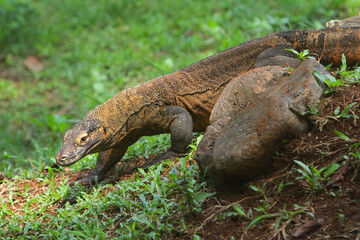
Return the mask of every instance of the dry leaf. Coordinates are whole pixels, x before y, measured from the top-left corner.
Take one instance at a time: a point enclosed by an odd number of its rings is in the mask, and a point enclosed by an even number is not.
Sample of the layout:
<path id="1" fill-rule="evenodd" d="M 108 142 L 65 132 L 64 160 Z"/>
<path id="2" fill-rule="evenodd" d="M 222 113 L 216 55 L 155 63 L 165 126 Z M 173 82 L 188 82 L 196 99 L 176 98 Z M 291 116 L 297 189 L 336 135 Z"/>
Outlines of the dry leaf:
<path id="1" fill-rule="evenodd" d="M 35 72 L 39 72 L 43 70 L 45 66 L 45 65 L 38 57 L 34 56 L 28 56 L 24 61 L 24 66 L 31 71 Z"/>
<path id="2" fill-rule="evenodd" d="M 301 237 L 308 233 L 313 231 L 317 229 L 321 226 L 324 221 L 324 219 L 322 218 L 320 218 L 315 221 L 308 221 L 303 225 L 300 226 L 295 232 L 292 236 L 295 237 Z"/>

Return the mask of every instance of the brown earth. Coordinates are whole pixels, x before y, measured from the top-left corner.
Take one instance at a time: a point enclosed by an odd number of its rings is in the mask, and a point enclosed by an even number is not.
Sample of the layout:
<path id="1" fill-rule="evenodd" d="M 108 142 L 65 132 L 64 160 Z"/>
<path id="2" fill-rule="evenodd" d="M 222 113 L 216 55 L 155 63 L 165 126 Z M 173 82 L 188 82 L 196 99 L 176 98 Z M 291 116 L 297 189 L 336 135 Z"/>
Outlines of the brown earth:
<path id="1" fill-rule="evenodd" d="M 350 152 L 356 152 L 356 148 L 349 148 L 355 143 L 359 142 L 359 120 L 353 117 L 328 120 L 339 105 L 342 110 L 351 103 L 360 101 L 359 84 L 348 87 L 342 87 L 335 93 L 324 100 L 324 113 L 319 116 L 314 117 L 316 124 L 310 133 L 287 143 L 275 159 L 272 168 L 262 177 L 250 183 L 260 188 L 266 183 L 263 195 L 249 188 L 249 183 L 244 185 L 240 186 L 233 186 L 222 191 L 218 191 L 217 195 L 208 199 L 203 203 L 202 212 L 186 216 L 186 222 L 193 226 L 188 233 L 196 233 L 204 239 L 252 239 L 294 239 L 293 235 L 304 235 L 296 239 L 360 239 L 360 177 L 358 173 L 360 166 L 360 160 L 352 156 Z M 317 170 L 332 163 L 340 163 L 341 167 L 330 177 L 336 181 L 335 185 L 329 180 L 322 182 L 320 193 L 312 193 L 306 181 L 297 179 L 301 174 L 294 169 L 300 167 L 292 160 L 300 160 L 309 166 L 313 164 Z M 26 187 L 34 196 L 48 190 L 49 186 L 35 179 L 14 180 L 13 184 L 5 183 L 0 184 L 0 197 L 7 195 L 10 190 L 23 192 Z M 78 175 L 88 172 L 88 169 L 78 173 L 55 173 L 55 182 L 61 182 L 65 177 L 74 180 Z M 121 177 L 113 171 L 106 180 L 111 181 L 118 181 L 133 177 L 134 171 L 130 171 Z M 246 212 L 247 216 L 236 214 L 226 217 L 222 217 L 223 213 L 236 212 L 232 206 L 236 203 L 240 204 Z M 14 194 L 16 204 L 7 207 L 12 210 L 22 209 L 25 202 L 20 195 Z M 250 220 L 263 215 L 268 217 L 263 219 L 247 230 Z M 141 157 L 131 160 L 132 166 L 145 164 L 146 158 Z M 359 114 L 359 103 L 350 109 L 349 114 Z M 334 128 L 349 137 L 346 142 L 335 133 Z M 278 187 L 281 182 L 291 184 L 285 186 L 279 194 Z M 58 207 L 58 203 L 47 211 L 55 213 L 54 209 Z M 301 206 L 301 212 L 297 212 L 296 206 Z M 347 161 L 350 167 L 345 171 Z M 306 229 L 311 231 L 305 234 Z M 263 211 L 259 210 L 262 206 Z M 192 160 L 189 164 L 193 164 Z"/>

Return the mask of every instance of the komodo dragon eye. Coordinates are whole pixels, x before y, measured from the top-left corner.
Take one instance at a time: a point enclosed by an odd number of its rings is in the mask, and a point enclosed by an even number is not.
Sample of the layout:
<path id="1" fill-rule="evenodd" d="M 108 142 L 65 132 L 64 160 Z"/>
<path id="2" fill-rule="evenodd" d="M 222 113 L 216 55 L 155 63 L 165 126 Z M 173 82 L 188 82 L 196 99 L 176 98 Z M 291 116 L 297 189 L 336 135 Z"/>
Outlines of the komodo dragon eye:
<path id="1" fill-rule="evenodd" d="M 80 146 L 82 146 L 88 142 L 89 141 L 89 137 L 88 133 L 82 133 L 84 134 L 80 135 L 78 139 L 79 139 L 78 142 Z"/>

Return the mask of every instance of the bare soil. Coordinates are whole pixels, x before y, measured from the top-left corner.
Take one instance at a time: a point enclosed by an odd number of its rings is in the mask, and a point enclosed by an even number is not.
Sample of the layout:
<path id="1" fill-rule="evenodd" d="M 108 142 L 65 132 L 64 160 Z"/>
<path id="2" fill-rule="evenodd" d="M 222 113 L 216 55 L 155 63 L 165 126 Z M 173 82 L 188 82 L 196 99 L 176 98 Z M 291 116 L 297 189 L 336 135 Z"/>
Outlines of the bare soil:
<path id="1" fill-rule="evenodd" d="M 307 135 L 298 137 L 285 145 L 283 149 L 274 160 L 273 165 L 264 176 L 243 185 L 235 185 L 225 190 L 211 189 L 218 193 L 204 202 L 202 212 L 186 216 L 186 223 L 192 226 L 188 233 L 196 233 L 204 239 L 264 239 L 295 239 L 294 235 L 300 235 L 297 239 L 360 239 L 360 177 L 358 173 L 360 166 L 360 160 L 351 156 L 349 152 L 356 152 L 355 148 L 349 149 L 353 144 L 359 142 L 359 120 L 355 118 L 344 118 L 328 121 L 329 117 L 334 115 L 334 111 L 339 105 L 342 110 L 351 103 L 355 102 L 360 103 L 360 96 L 359 85 L 354 85 L 350 87 L 341 87 L 339 91 L 324 99 L 324 111 L 321 115 L 314 118 L 316 124 Z M 333 182 L 324 182 L 321 193 L 311 193 L 308 184 L 304 181 L 297 179 L 301 175 L 294 168 L 300 168 L 293 160 L 300 160 L 309 166 L 312 164 L 318 169 L 335 162 L 342 164 L 331 178 Z M 27 188 L 34 196 L 48 190 L 48 186 L 35 179 L 14 180 L 13 184 L 4 183 L 0 184 L 0 197 L 8 196 L 9 191 L 23 191 Z M 59 182 L 66 178 L 74 180 L 81 174 L 86 174 L 88 170 L 76 173 L 55 173 L 55 182 Z M 135 170 L 120 175 L 113 171 L 106 180 L 112 182 L 133 177 Z M 239 215 L 221 217 L 223 213 L 236 212 L 232 206 L 236 203 L 241 205 L 250 218 Z M 8 207 L 12 210 L 20 209 L 24 207 L 25 200 L 19 195 L 14 195 L 16 204 Z M 265 218 L 249 229 L 246 228 L 255 217 L 274 213 L 276 216 Z M 131 160 L 131 166 L 146 165 L 147 159 L 140 157 Z M 266 183 L 264 190 L 265 197 L 249 188 L 249 183 L 261 188 Z M 351 108 L 349 113 L 360 115 L 359 103 Z M 348 141 L 344 141 L 335 133 L 334 128 L 350 138 Z M 279 194 L 278 187 L 281 182 L 291 184 L 284 187 Z M 298 210 L 295 206 L 301 206 L 303 212 L 288 216 Z M 47 210 L 52 213 L 59 205 L 55 205 Z M 260 211 L 261 206 L 265 206 L 265 213 Z M 187 239 L 187 236 L 182 236 L 177 239 Z M 350 167 L 345 167 L 347 161 Z M 36 207 L 35 201 L 32 207 Z M 315 220 L 311 215 L 315 215 Z M 189 164 L 193 164 L 192 160 Z"/>

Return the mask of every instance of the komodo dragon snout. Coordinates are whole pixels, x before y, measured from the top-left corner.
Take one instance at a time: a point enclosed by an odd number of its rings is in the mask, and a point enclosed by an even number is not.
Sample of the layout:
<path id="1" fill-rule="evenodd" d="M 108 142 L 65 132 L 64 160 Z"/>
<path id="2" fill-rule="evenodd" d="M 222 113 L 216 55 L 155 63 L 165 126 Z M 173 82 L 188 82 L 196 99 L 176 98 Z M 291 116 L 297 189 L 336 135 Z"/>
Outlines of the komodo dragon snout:
<path id="1" fill-rule="evenodd" d="M 97 148 L 104 142 L 106 133 L 105 128 L 97 121 L 92 120 L 88 121 L 84 121 L 80 122 L 72 129 L 67 131 L 64 138 L 63 146 L 56 155 L 56 163 L 62 166 L 68 166 L 74 164 L 82 158 L 88 154 L 96 152 Z"/>

